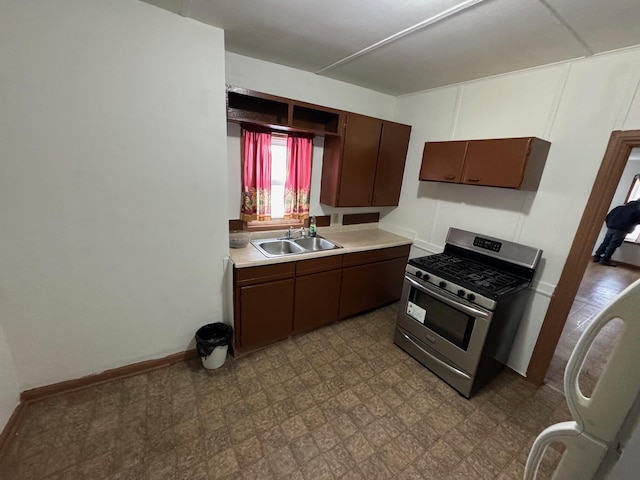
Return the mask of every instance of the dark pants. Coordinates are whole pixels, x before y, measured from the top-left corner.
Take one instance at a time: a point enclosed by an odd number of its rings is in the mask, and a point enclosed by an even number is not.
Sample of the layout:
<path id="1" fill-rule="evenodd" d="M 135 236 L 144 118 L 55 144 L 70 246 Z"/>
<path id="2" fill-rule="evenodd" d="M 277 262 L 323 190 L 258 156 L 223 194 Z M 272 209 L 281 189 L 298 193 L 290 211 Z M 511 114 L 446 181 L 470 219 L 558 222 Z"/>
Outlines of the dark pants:
<path id="1" fill-rule="evenodd" d="M 596 251 L 595 254 L 596 257 L 601 257 L 605 261 L 609 261 L 614 252 L 623 242 L 628 232 L 620 230 L 608 229 L 605 236 L 603 241 Z"/>

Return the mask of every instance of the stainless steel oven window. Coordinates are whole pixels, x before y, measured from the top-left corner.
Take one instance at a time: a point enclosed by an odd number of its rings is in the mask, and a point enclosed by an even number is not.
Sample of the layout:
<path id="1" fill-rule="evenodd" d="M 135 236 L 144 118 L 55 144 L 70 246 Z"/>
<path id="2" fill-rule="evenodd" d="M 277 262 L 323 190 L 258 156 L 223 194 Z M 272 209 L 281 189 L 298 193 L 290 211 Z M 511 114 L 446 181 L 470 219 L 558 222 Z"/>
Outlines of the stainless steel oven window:
<path id="1" fill-rule="evenodd" d="M 430 295 L 412 286 L 409 296 L 409 303 L 407 307 L 407 314 L 416 321 L 422 323 L 428 328 L 456 346 L 466 351 L 472 334 L 475 321 L 475 317 L 471 316 L 444 303 L 436 299 Z M 420 311 L 420 314 L 414 314 L 415 310 Z M 420 307 L 416 309 L 411 304 Z M 420 309 L 425 310 L 423 315 Z"/>

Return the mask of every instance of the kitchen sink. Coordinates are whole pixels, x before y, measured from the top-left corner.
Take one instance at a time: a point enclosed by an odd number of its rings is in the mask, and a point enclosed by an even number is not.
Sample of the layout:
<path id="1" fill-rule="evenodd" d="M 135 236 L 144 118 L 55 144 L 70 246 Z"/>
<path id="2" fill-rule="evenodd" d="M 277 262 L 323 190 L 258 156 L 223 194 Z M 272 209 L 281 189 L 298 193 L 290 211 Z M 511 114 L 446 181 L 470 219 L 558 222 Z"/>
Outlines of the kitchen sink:
<path id="1" fill-rule="evenodd" d="M 302 247 L 289 240 L 275 240 L 271 239 L 266 241 L 255 241 L 251 243 L 268 256 L 278 256 L 299 253 L 304 253 L 305 249 Z"/>
<path id="2" fill-rule="evenodd" d="M 338 248 L 342 248 L 338 245 L 333 243 L 322 237 L 315 236 L 317 237 L 303 237 L 293 240 L 296 244 L 310 251 L 328 250 Z"/>
<path id="3" fill-rule="evenodd" d="M 343 247 L 320 236 L 315 237 L 303 237 L 288 239 L 275 238 L 254 240 L 250 242 L 264 255 L 268 257 L 278 257 L 288 255 L 307 253 L 341 248 Z"/>

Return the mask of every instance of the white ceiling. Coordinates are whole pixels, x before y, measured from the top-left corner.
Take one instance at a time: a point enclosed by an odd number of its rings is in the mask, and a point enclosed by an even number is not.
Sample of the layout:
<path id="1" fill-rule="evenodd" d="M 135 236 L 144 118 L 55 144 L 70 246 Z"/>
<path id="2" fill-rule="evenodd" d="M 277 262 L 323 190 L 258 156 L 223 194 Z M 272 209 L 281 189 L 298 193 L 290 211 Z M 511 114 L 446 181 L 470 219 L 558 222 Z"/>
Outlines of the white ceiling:
<path id="1" fill-rule="evenodd" d="M 398 95 L 585 56 L 640 44 L 640 0 L 323 0 L 143 0 L 173 12 L 224 29 L 226 50 L 243 55 L 297 68 L 393 95 Z"/>

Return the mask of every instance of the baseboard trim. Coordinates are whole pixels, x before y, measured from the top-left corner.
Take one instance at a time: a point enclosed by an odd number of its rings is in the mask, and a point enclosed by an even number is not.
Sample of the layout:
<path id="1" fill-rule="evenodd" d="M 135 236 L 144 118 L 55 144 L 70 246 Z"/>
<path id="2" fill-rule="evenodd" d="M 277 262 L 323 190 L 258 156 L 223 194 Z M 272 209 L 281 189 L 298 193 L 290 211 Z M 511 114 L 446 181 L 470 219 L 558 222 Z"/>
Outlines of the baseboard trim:
<path id="1" fill-rule="evenodd" d="M 638 271 L 640 270 L 640 266 L 633 264 L 623 262 L 615 260 L 613 262 L 625 268 L 632 270 Z"/>
<path id="2" fill-rule="evenodd" d="M 0 433 L 0 461 L 5 456 L 11 440 L 17 432 L 23 420 L 26 411 L 29 404 L 54 396 L 106 383 L 113 380 L 125 378 L 162 368 L 197 357 L 197 351 L 194 349 L 176 353 L 162 358 L 144 361 L 112 369 L 99 373 L 72 380 L 65 381 L 24 391 L 20 395 L 20 402 L 9 419 L 7 423 Z"/>
<path id="3" fill-rule="evenodd" d="M 198 352 L 194 349 L 176 353 L 162 358 L 149 360 L 127 365 L 77 379 L 70 380 L 28 390 L 21 393 L 20 397 L 22 402 L 33 402 L 57 395 L 101 384 L 118 379 L 125 378 L 172 365 L 196 357 Z"/>

